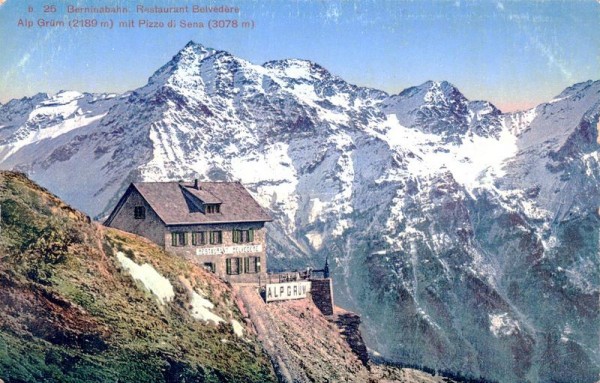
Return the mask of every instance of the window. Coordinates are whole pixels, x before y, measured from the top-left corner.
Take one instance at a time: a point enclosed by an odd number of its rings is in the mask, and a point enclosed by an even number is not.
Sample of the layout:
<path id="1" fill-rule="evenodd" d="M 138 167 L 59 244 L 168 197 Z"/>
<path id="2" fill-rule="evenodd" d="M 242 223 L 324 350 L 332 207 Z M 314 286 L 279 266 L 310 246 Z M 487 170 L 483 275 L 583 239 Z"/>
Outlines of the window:
<path id="1" fill-rule="evenodd" d="M 186 233 L 184 232 L 173 232 L 171 233 L 172 237 L 172 246 L 176 247 L 181 246 L 186 246 Z"/>
<path id="2" fill-rule="evenodd" d="M 207 262 L 203 264 L 203 267 L 207 270 L 214 273 L 215 271 L 215 267 L 214 263 L 210 262 Z"/>
<path id="3" fill-rule="evenodd" d="M 210 244 L 222 244 L 222 231 L 211 231 L 210 234 Z"/>
<path id="4" fill-rule="evenodd" d="M 145 219 L 145 207 L 143 206 L 135 206 L 134 209 L 134 219 Z"/>
<path id="5" fill-rule="evenodd" d="M 260 257 L 246 257 L 248 258 L 244 258 L 245 268 L 245 272 L 248 273 L 258 273 L 262 270 L 261 269 Z"/>
<path id="6" fill-rule="evenodd" d="M 206 207 L 206 213 L 209 214 L 220 213 L 220 205 L 218 204 L 207 204 Z"/>
<path id="7" fill-rule="evenodd" d="M 244 243 L 253 242 L 254 238 L 254 229 L 250 229 L 248 230 L 233 230 L 232 236 L 234 244 L 235 243 Z"/>
<path id="8" fill-rule="evenodd" d="M 243 273 L 242 262 L 242 258 L 227 258 L 226 261 L 226 273 L 229 275 L 237 275 Z"/>
<path id="9" fill-rule="evenodd" d="M 200 232 L 193 232 L 192 235 L 192 245 L 197 246 L 206 244 L 206 232 L 202 231 Z"/>

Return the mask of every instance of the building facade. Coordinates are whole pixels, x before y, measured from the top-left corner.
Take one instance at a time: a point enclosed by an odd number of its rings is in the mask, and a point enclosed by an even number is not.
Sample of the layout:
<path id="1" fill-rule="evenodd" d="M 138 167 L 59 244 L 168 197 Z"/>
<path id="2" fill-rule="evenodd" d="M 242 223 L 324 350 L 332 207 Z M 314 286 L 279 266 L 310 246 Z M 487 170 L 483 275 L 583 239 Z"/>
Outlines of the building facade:
<path id="1" fill-rule="evenodd" d="M 261 278 L 265 279 L 267 269 L 266 252 L 266 234 L 265 223 L 271 221 L 270 217 L 258 204 L 239 182 L 195 182 L 194 183 L 172 182 L 160 182 L 132 183 L 126 191 L 104 224 L 108 226 L 143 236 L 163 247 L 168 252 L 179 255 L 213 272 L 231 282 L 257 282 Z"/>

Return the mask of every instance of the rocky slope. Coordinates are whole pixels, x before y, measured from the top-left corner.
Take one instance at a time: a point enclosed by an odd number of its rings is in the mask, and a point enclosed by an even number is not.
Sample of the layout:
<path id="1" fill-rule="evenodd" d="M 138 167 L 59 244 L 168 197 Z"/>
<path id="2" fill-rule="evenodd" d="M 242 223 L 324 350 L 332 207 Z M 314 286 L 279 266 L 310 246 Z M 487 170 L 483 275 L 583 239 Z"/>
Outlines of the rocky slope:
<path id="1" fill-rule="evenodd" d="M 253 286 L 236 286 L 235 289 L 245 311 L 257 330 L 258 336 L 270 355 L 274 356 L 273 363 L 276 372 L 282 383 L 322 382 L 326 381 L 341 382 L 368 382 L 371 378 L 371 374 L 352 351 L 349 345 L 339 334 L 340 330 L 325 318 L 310 299 L 282 302 L 265 303 Z"/>
<path id="2" fill-rule="evenodd" d="M 241 180 L 276 219 L 269 228 L 269 260 L 271 268 L 320 265 L 327 254 L 334 262 L 339 303 L 362 314 L 369 346 L 391 360 L 457 371 L 502 381 L 596 381 L 600 368 L 599 320 L 598 195 L 598 123 L 600 111 L 600 81 L 576 84 L 551 101 L 526 112 L 504 114 L 488 102 L 468 100 L 448 82 L 429 82 L 394 95 L 349 84 L 315 63 L 301 60 L 282 60 L 256 65 L 225 52 L 190 43 L 150 78 L 147 85 L 123 95 L 90 95 L 68 92 L 13 101 L 0 107 L 0 161 L 2 168 L 19 169 L 93 217 L 107 214 L 130 181 L 192 179 Z"/>
<path id="3" fill-rule="evenodd" d="M 0 239 L 0 284 L 3 292 L 0 297 L 0 377 L 6 382 L 39 382 L 43 381 L 84 382 L 128 381 L 143 382 L 177 382 L 193 380 L 212 382 L 257 382 L 276 381 L 266 355 L 249 328 L 245 326 L 233 298 L 231 289 L 208 273 L 166 254 L 150 243 L 132 235 L 101 227 L 22 176 L 14 173 L 0 172 L 0 204 L 2 208 Z"/>

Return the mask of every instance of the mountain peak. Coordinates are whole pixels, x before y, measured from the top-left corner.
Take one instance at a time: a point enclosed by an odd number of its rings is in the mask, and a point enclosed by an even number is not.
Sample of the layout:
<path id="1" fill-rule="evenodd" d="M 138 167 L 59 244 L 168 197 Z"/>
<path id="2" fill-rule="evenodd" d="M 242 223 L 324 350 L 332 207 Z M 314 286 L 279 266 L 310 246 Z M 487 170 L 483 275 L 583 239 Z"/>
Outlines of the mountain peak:
<path id="1" fill-rule="evenodd" d="M 445 80 L 439 81 L 429 80 L 419 86 L 420 87 L 425 87 L 431 89 L 437 88 L 442 89 L 458 89 L 453 85 Z"/>
<path id="2" fill-rule="evenodd" d="M 441 101 L 452 100 L 467 100 L 455 86 L 450 83 L 446 81 L 428 81 L 416 88 L 422 89 L 425 93 L 424 96 L 424 101 L 436 103 Z"/>
<path id="3" fill-rule="evenodd" d="M 192 40 L 191 40 L 183 47 L 186 48 L 187 48 L 191 46 L 202 45 L 197 43 L 196 43 Z"/>
<path id="4" fill-rule="evenodd" d="M 205 59 L 219 52 L 218 50 L 212 48 L 208 48 L 200 44 L 190 40 L 170 61 L 155 72 L 149 79 L 149 84 L 160 84 L 166 82 L 167 79 L 178 73 L 183 77 L 189 76 L 191 73 L 195 72 L 195 68 Z"/>
<path id="5" fill-rule="evenodd" d="M 414 99 L 420 102 L 424 101 L 428 104 L 446 104 L 450 101 L 467 101 L 463 94 L 452 84 L 446 81 L 432 81 L 430 80 L 418 86 L 411 87 L 404 90 L 397 95 L 392 97 L 406 100 L 407 99 Z"/>
<path id="6" fill-rule="evenodd" d="M 167 65 L 172 64 L 171 67 L 181 67 L 188 66 L 196 64 L 200 62 L 206 58 L 211 56 L 220 51 L 212 48 L 206 47 L 203 45 L 190 40 L 172 59 Z"/>
<path id="7" fill-rule="evenodd" d="M 181 57 L 185 55 L 191 55 L 189 54 L 203 56 L 202 59 L 207 57 L 217 52 L 217 50 L 205 46 L 199 43 L 196 43 L 191 39 L 178 53 L 174 58 Z"/>

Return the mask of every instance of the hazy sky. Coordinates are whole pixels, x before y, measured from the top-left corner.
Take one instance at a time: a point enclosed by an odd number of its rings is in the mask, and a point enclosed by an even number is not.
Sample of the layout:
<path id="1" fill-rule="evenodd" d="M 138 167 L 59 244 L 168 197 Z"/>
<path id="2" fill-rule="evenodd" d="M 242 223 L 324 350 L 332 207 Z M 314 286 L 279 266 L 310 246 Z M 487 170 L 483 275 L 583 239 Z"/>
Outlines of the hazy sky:
<path id="1" fill-rule="evenodd" d="M 526 108 L 551 99 L 565 88 L 577 82 L 600 79 L 600 1 L 463 1 L 387 1 L 383 0 L 321 1 L 157 0 L 153 1 L 97 0 L 49 1 L 0 0 L 0 102 L 44 92 L 54 93 L 62 89 L 96 92 L 121 92 L 142 86 L 153 72 L 165 63 L 190 40 L 215 48 L 224 50 L 257 64 L 276 59 L 301 58 L 315 61 L 349 82 L 394 93 L 429 80 L 447 80 L 459 88 L 468 98 L 489 100 L 505 111 Z M 239 14 L 185 14 L 157 15 L 136 13 L 137 4 L 148 6 L 208 6 L 234 5 L 240 8 Z M 78 7 L 119 6 L 129 8 L 129 15 L 76 14 L 67 12 L 69 4 Z M 118 28 L 118 22 L 131 20 L 176 21 L 177 28 Z M 209 19 L 234 19 L 254 22 L 254 28 L 210 29 L 206 25 Z M 77 19 L 96 19 L 98 26 L 90 28 L 70 28 L 68 22 Z M 41 27 L 36 24 L 40 18 L 65 21 L 65 27 Z M 203 21 L 206 28 L 186 29 L 179 27 L 179 20 Z M 44 4 L 56 4 L 56 12 L 44 12 Z M 34 22 L 33 28 L 18 26 L 20 20 Z M 99 25 L 112 19 L 115 24 L 111 30 Z"/>

